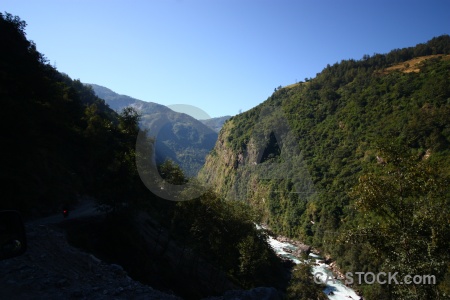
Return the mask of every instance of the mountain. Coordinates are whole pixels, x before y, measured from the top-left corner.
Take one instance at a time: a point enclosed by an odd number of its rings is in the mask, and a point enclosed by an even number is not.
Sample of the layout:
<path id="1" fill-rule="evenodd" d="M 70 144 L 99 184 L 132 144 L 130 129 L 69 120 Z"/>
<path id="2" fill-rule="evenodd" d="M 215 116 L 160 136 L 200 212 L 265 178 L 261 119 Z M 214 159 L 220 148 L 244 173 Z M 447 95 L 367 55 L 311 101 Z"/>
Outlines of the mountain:
<path id="1" fill-rule="evenodd" d="M 394 50 L 387 54 L 366 55 L 360 60 L 345 60 L 327 67 L 313 79 L 278 89 L 264 102 L 253 109 L 229 119 L 220 131 L 216 145 L 208 156 L 199 176 L 224 198 L 245 201 L 260 212 L 261 220 L 277 233 L 301 239 L 335 258 L 339 267 L 355 272 L 365 270 L 377 271 L 414 269 L 418 274 L 432 269 L 435 262 L 440 261 L 442 267 L 433 271 L 442 280 L 450 261 L 447 254 L 448 244 L 436 242 L 434 230 L 438 230 L 440 239 L 450 239 L 449 227 L 438 220 L 448 215 L 448 184 L 437 184 L 445 181 L 450 172 L 450 36 L 444 35 L 413 47 Z M 389 289 L 365 287 L 367 294 L 373 293 L 372 299 L 388 299 Z M 395 287 L 401 298 L 410 293 L 430 294 L 434 292 L 424 287 L 415 291 L 406 287 Z M 403 247 L 396 242 L 401 235 L 409 246 Z M 435 247 L 435 252 L 427 255 L 427 247 Z M 426 207 L 447 207 L 431 211 Z M 407 207 L 402 201 L 408 197 Z"/>
<path id="2" fill-rule="evenodd" d="M 156 103 L 143 101 L 124 95 L 120 95 L 105 87 L 94 84 L 89 84 L 97 96 L 104 100 L 113 109 L 118 112 L 127 107 L 134 107 L 141 115 L 140 127 L 144 129 L 154 130 L 158 126 L 158 132 L 152 132 L 156 137 L 156 154 L 157 162 L 162 163 L 164 160 L 169 159 L 180 165 L 184 172 L 189 176 L 195 176 L 203 165 L 206 156 L 213 147 L 217 138 L 217 133 L 213 130 L 201 122 L 186 114 L 175 112 L 167 107 Z M 163 125 L 159 125 L 162 121 Z"/>
<path id="3" fill-rule="evenodd" d="M 212 118 L 210 119 L 200 120 L 202 123 L 211 128 L 218 133 L 220 132 L 220 130 L 226 121 L 232 117 L 230 116 L 224 116 L 220 117 Z"/>

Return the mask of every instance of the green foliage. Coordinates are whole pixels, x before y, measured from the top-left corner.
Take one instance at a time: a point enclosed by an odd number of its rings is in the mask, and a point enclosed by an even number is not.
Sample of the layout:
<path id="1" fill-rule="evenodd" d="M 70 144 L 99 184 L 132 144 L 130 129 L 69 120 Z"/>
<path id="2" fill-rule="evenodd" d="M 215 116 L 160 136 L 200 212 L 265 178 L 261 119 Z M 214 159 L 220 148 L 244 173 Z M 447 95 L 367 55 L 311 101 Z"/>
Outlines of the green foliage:
<path id="1" fill-rule="evenodd" d="M 307 264 L 299 264 L 292 273 L 292 277 L 286 293 L 286 299 L 291 300 L 305 299 L 318 300 L 322 300 L 328 299 L 323 291 L 324 287 L 323 285 L 315 283 L 313 279 L 313 275 L 311 273 L 311 266 Z"/>
<path id="2" fill-rule="evenodd" d="M 414 47 L 394 50 L 387 54 L 366 55 L 362 60 L 346 60 L 327 67 L 313 79 L 277 90 L 262 104 L 229 120 L 224 126 L 219 136 L 221 143 L 216 146 L 215 154 L 208 157 L 204 168 L 200 174 L 208 182 L 223 196 L 245 201 L 260 211 L 261 219 L 275 231 L 293 237 L 298 237 L 332 255 L 344 271 L 380 270 L 385 260 L 385 256 L 374 256 L 374 249 L 368 241 L 356 245 L 342 242 L 339 233 L 356 228 L 364 223 L 361 213 L 353 209 L 353 201 L 348 192 L 354 187 L 367 164 L 376 164 L 380 137 L 390 137 L 389 143 L 402 144 L 416 157 L 427 157 L 426 161 L 440 167 L 439 177 L 450 175 L 450 75 L 450 36 L 444 35 Z M 291 134 L 289 138 L 288 155 L 282 156 L 286 148 L 279 140 L 275 143 L 271 135 L 283 118 L 287 121 Z M 403 64 L 416 57 L 441 54 L 424 60 L 416 66 L 419 72 L 386 71 L 393 64 Z M 258 160 L 266 150 L 273 154 L 270 160 Z M 296 183 L 298 178 L 308 179 L 300 181 L 300 188 Z M 276 144 L 281 144 L 278 157 Z M 286 168 L 281 162 L 289 162 Z M 259 168 L 269 172 L 257 172 Z M 312 187 L 308 188 L 308 182 L 312 182 Z M 424 248 L 417 244 L 417 250 Z M 264 113 L 265 109 L 274 113 Z"/>
<path id="3" fill-rule="evenodd" d="M 450 227 L 448 223 L 448 217 L 450 213 L 449 190 L 449 180 L 443 176 L 438 167 L 431 164 L 416 155 L 408 155 L 410 149 L 392 144 L 386 144 L 380 150 L 380 155 L 386 163 L 378 164 L 366 171 L 360 176 L 358 184 L 351 193 L 355 200 L 354 205 L 363 215 L 363 220 L 358 227 L 350 231 L 347 236 L 347 240 L 359 243 L 363 241 L 369 243 L 374 254 L 384 257 L 384 261 L 381 267 L 384 272 L 399 272 L 403 276 L 407 274 L 428 274 L 436 276 L 438 285 L 447 271 L 447 265 L 450 260 L 450 255 L 447 251 L 450 247 Z M 418 299 L 438 299 L 439 291 L 435 286 L 423 285 L 397 285 L 390 287 L 393 294 L 403 299 L 411 298 Z"/>
<path id="4" fill-rule="evenodd" d="M 187 182 L 187 181 L 183 172 L 180 167 L 170 160 L 166 160 L 166 161 L 158 166 L 158 170 L 162 178 L 170 184 L 181 185 Z"/>
<path id="5" fill-rule="evenodd" d="M 281 271 L 278 258 L 268 244 L 264 233 L 256 229 L 254 222 L 255 218 L 251 213 L 251 209 L 242 203 L 225 201 L 216 196 L 213 192 L 208 192 L 198 199 L 190 201 L 177 203 L 174 216 L 172 220 L 172 229 L 175 235 L 186 240 L 191 247 L 217 264 L 225 272 L 238 283 L 246 288 L 267 285 L 279 284 L 280 278 L 276 278 Z"/>

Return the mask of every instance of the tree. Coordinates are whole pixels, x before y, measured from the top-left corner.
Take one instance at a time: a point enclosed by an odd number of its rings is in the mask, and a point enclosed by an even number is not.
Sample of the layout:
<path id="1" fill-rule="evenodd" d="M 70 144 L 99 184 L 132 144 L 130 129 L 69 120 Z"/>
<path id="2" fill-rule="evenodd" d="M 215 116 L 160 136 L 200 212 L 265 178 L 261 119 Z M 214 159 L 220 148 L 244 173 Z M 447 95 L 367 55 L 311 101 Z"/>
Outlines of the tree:
<path id="1" fill-rule="evenodd" d="M 119 116 L 119 129 L 123 132 L 135 137 L 136 137 L 139 129 L 139 122 L 141 118 L 141 116 L 138 111 L 132 107 L 125 107 L 121 112 Z"/>
<path id="2" fill-rule="evenodd" d="M 372 249 L 372 255 L 384 257 L 384 262 L 381 267 L 383 272 L 398 272 L 399 276 L 412 275 L 435 275 L 437 283 L 443 280 L 448 267 L 450 242 L 450 225 L 447 218 L 450 216 L 449 181 L 438 168 L 430 163 L 423 157 L 411 154 L 410 150 L 404 146 L 389 143 L 379 149 L 379 158 L 383 158 L 369 168 L 359 177 L 359 182 L 352 192 L 357 210 L 362 214 L 363 220 L 359 227 L 347 233 L 347 241 L 358 242 L 368 242 Z M 410 299 L 438 299 L 440 292 L 436 285 L 399 285 L 388 286 L 395 298 Z"/>
<path id="3" fill-rule="evenodd" d="M 318 300 L 323 300 L 328 299 L 323 291 L 324 286 L 315 283 L 312 277 L 311 270 L 311 266 L 307 264 L 298 264 L 292 274 L 292 276 L 289 287 L 287 289 L 286 298 L 289 300 L 305 299 Z"/>
<path id="4" fill-rule="evenodd" d="M 187 181 L 182 169 L 171 160 L 168 159 L 158 166 L 158 170 L 162 178 L 170 184 L 179 185 L 185 184 Z"/>
<path id="5" fill-rule="evenodd" d="M 247 235 L 238 242 L 237 248 L 239 251 L 239 268 L 238 277 L 243 286 L 248 287 L 254 287 L 266 284 L 267 280 L 270 275 L 267 271 L 272 269 L 273 263 L 273 254 L 267 244 L 266 237 L 261 233 L 254 231 L 247 233 Z"/>
<path id="6" fill-rule="evenodd" d="M 202 255 L 217 266 L 231 278 L 246 288 L 250 288 L 258 286 L 279 285 L 284 271 L 281 267 L 280 261 L 268 243 L 266 234 L 258 230 L 255 225 L 255 218 L 250 207 L 239 201 L 226 201 L 217 196 L 213 191 L 208 191 L 196 200 L 178 202 L 172 220 L 172 233 L 184 240 L 196 252 Z"/>

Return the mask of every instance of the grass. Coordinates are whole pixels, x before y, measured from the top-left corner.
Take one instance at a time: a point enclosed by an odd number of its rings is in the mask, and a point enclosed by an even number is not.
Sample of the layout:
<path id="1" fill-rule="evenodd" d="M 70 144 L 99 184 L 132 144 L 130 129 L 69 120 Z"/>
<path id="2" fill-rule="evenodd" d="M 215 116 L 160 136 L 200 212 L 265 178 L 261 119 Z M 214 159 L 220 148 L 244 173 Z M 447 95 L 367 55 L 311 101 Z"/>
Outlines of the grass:
<path id="1" fill-rule="evenodd" d="M 382 74 L 387 74 L 394 71 L 400 71 L 404 73 L 413 73 L 411 72 L 419 73 L 420 71 L 420 65 L 426 60 L 433 58 L 441 57 L 446 60 L 450 60 L 450 55 L 445 55 L 440 54 L 436 55 L 433 55 L 417 57 L 412 59 L 392 66 L 387 68 L 382 71 Z"/>

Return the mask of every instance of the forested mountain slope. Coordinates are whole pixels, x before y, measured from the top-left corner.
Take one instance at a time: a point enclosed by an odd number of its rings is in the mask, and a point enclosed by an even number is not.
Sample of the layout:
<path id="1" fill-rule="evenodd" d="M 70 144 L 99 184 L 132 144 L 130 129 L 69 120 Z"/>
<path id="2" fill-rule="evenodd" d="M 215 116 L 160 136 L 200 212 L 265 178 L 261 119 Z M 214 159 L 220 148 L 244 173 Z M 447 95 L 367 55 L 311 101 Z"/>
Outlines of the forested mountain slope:
<path id="1" fill-rule="evenodd" d="M 139 186 L 139 178 L 132 173 L 129 163 L 134 163 L 127 154 L 135 147 L 136 117 L 131 111 L 119 114 L 110 109 L 103 100 L 96 97 L 92 89 L 86 87 L 78 80 L 73 80 L 53 68 L 42 54 L 37 51 L 34 43 L 26 39 L 25 31 L 26 23 L 10 14 L 0 15 L 0 37 L 3 42 L 0 48 L 0 97 L 2 104 L 0 120 L 3 130 L 0 177 L 4 187 L 0 208 L 19 209 L 25 215 L 36 215 L 53 212 L 64 203 L 73 203 L 79 194 L 89 194 L 113 203 L 122 197 L 131 186 Z"/>
<path id="2" fill-rule="evenodd" d="M 394 50 L 387 54 L 366 55 L 362 60 L 346 60 L 327 67 L 313 79 L 276 90 L 264 103 L 227 121 L 221 131 L 214 149 L 208 157 L 200 176 L 219 193 L 230 200 L 244 200 L 260 211 L 261 219 L 277 232 L 300 238 L 330 254 L 344 270 L 359 271 L 380 271 L 395 270 L 437 275 L 439 284 L 431 287 L 380 286 L 376 285 L 362 287 L 369 299 L 399 299 L 408 295 L 431 298 L 448 290 L 448 243 L 450 232 L 448 221 L 449 211 L 447 178 L 450 172 L 450 37 L 445 35 L 413 47 Z"/>
<path id="3" fill-rule="evenodd" d="M 137 110 L 141 114 L 140 125 L 141 128 L 151 130 L 155 123 L 162 121 L 166 124 L 156 133 L 156 158 L 158 163 L 162 163 L 164 160 L 169 159 L 179 165 L 188 176 L 195 176 L 203 165 L 206 156 L 213 147 L 217 137 L 217 133 L 209 127 L 192 117 L 186 114 L 176 112 L 165 106 L 156 103 L 143 101 L 124 95 L 120 95 L 107 88 L 93 84 L 89 84 L 92 88 L 97 96 L 102 99 L 113 109 L 118 112 L 127 107 L 131 107 Z"/>

